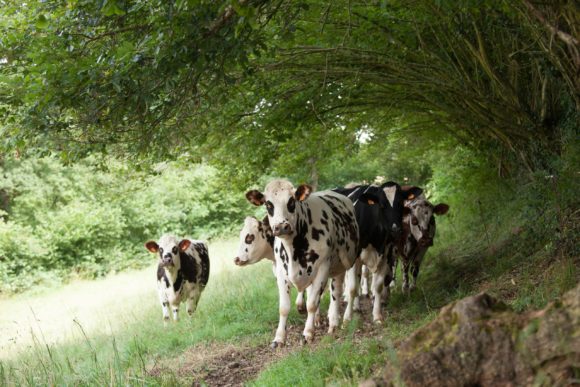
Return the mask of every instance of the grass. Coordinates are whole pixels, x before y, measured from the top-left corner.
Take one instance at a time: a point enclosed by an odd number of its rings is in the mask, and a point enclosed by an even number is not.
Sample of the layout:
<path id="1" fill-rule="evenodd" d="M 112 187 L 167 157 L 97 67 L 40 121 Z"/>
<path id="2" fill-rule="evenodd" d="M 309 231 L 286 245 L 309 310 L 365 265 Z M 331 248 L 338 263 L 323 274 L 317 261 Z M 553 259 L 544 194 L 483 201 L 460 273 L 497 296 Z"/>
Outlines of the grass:
<path id="1" fill-rule="evenodd" d="M 45 336 L 41 325 L 31 331 L 31 341 L 24 350 L 15 352 L 0 362 L 0 385 L 140 385 L 152 383 L 157 384 L 156 378 L 149 375 L 148 371 L 161 359 L 173 356 L 199 342 L 237 340 L 241 338 L 254 338 L 259 341 L 268 340 L 277 320 L 277 296 L 271 266 L 265 262 L 242 270 L 233 266 L 231 252 L 235 251 L 237 241 L 227 240 L 210 246 L 212 265 L 212 277 L 202 297 L 194 317 L 189 319 L 184 313 L 180 322 L 164 327 L 161 318 L 161 310 L 156 298 L 153 266 L 144 286 L 152 290 L 145 299 L 124 300 L 121 294 L 117 299 L 120 307 L 116 309 L 118 315 L 110 314 L 108 318 L 122 320 L 110 329 L 85 329 L 82 323 L 75 323 L 77 334 L 61 342 Z M 38 295 L 19 297 L 18 302 L 32 302 Z M 128 316 L 123 314 L 123 308 L 129 308 L 128 303 L 133 303 L 135 308 Z M 98 297 L 98 294 L 83 294 L 87 298 Z M 297 317 L 292 315 L 291 323 Z M 59 308 L 56 303 L 51 308 Z M 78 286 L 73 286 L 79 292 Z"/>
<path id="2" fill-rule="evenodd" d="M 265 347 L 272 339 L 278 318 L 278 296 L 270 264 L 266 262 L 241 269 L 234 266 L 232 260 L 237 240 L 226 240 L 211 244 L 212 274 L 195 315 L 190 319 L 184 315 L 181 322 L 164 327 L 155 292 L 153 267 L 144 272 L 129 275 L 144 291 L 114 298 L 117 304 L 114 308 L 105 302 L 98 304 L 98 289 L 118 291 L 109 281 L 94 287 L 71 286 L 67 288 L 86 298 L 95 317 L 76 320 L 70 330 L 75 332 L 56 340 L 50 326 L 44 330 L 46 320 L 30 322 L 38 325 L 30 331 L 31 340 L 18 351 L 2 356 L 0 363 L 0 385 L 192 385 L 193 377 L 179 371 L 185 360 L 184 353 L 194 346 L 211 348 L 218 343 L 226 343 L 233 347 Z M 578 257 L 564 254 L 555 247 L 531 236 L 507 234 L 490 245 L 486 240 L 435 247 L 428 255 L 422 269 L 417 290 L 407 297 L 398 289 L 393 292 L 388 308 L 386 326 L 374 329 L 372 335 L 361 333 L 362 322 L 357 318 L 335 338 L 323 336 L 319 344 L 294 350 L 267 365 L 250 384 L 257 386 L 296 385 L 353 385 L 380 372 L 381 365 L 388 361 L 396 361 L 395 344 L 419 327 L 435 318 L 440 308 L 453 300 L 481 291 L 486 291 L 507 301 L 518 311 L 541 307 L 579 282 Z M 50 295 L 33 294 L 0 301 L 1 314 L 19 304 L 32 305 Z M 301 329 L 304 319 L 292 309 L 288 325 Z M 105 308 L 104 318 L 95 304 Z M 56 291 L 56 300 L 65 296 Z M 64 323 L 57 318 L 56 325 Z"/>

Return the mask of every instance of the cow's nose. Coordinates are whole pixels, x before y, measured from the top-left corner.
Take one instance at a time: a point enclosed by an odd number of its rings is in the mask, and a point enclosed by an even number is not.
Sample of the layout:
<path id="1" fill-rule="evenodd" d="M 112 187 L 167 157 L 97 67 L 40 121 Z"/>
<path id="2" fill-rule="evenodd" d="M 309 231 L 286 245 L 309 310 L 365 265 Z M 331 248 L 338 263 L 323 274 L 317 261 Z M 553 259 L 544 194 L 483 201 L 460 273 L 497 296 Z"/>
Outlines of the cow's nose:
<path id="1" fill-rule="evenodd" d="M 274 226 L 273 230 L 273 234 L 276 236 L 285 235 L 289 234 L 291 231 L 291 229 L 290 224 L 286 223 L 281 223 L 283 224 L 278 224 Z"/>
<path id="2" fill-rule="evenodd" d="M 241 259 L 239 257 L 235 257 L 234 262 L 235 264 L 239 266 L 241 263 Z"/>

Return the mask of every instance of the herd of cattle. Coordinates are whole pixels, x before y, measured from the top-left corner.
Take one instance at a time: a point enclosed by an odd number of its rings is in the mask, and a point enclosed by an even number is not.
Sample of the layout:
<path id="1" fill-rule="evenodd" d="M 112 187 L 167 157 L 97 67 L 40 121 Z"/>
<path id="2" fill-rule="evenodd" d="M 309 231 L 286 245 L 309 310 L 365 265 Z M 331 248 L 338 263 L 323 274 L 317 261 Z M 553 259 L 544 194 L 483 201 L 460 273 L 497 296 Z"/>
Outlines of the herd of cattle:
<path id="1" fill-rule="evenodd" d="M 330 280 L 330 302 L 328 314 L 328 332 L 332 333 L 340 325 L 340 304 L 344 294 L 347 303 L 343 317 L 344 322 L 350 321 L 354 310 L 359 310 L 359 296 L 368 294 L 370 284 L 373 301 L 372 316 L 374 322 L 383 323 L 382 307 L 389 297 L 390 287 L 394 286 L 394 275 L 398 259 L 402 262 L 403 291 L 408 292 L 415 287 L 421 262 L 435 235 L 435 216 L 447 213 L 449 206 L 442 203 L 434 206 L 425 197 L 421 188 L 389 182 L 381 185 L 352 185 L 327 191 L 313 192 L 311 187 L 304 184 L 296 188 L 288 180 L 276 179 L 268 184 L 263 193 L 257 190 L 247 191 L 246 197 L 253 205 L 266 207 L 267 215 L 262 221 L 248 216 L 240 233 L 240 242 L 238 254 L 234 261 L 237 266 L 251 265 L 265 258 L 272 261 L 279 292 L 279 323 L 272 346 L 284 345 L 286 338 L 286 323 L 290 308 L 290 293 L 292 285 L 298 289 L 296 304 L 299 313 L 308 313 L 302 339 L 309 343 L 313 338 L 315 325 L 320 322 L 319 302 Z M 169 320 L 171 307 L 174 320 L 178 319 L 179 305 L 184 300 L 189 314 L 193 314 L 209 276 L 209 261 L 207 245 L 203 242 L 164 235 L 158 242 L 150 241 L 145 245 L 148 250 L 160 254 L 157 275 L 159 296 L 165 321 Z"/>

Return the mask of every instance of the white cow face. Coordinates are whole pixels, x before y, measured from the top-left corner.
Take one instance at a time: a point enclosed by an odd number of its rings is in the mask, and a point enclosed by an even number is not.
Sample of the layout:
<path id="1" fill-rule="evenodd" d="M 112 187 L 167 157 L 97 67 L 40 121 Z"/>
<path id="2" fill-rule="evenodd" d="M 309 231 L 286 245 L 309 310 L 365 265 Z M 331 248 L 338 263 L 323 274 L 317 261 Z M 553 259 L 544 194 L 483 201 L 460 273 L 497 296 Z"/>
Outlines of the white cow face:
<path id="1" fill-rule="evenodd" d="M 304 184 L 295 189 L 289 181 L 281 179 L 277 179 L 269 183 L 266 187 L 264 195 L 255 189 L 246 193 L 246 197 L 251 203 L 259 206 L 265 204 L 270 224 L 274 235 L 280 237 L 291 237 L 295 232 L 294 228 L 296 224 L 296 210 L 297 202 L 305 200 L 309 196 L 312 191 L 311 187 Z"/>
<path id="2" fill-rule="evenodd" d="M 434 215 L 443 215 L 447 213 L 449 209 L 449 205 L 442 203 L 434 206 L 425 199 L 417 199 L 407 203 L 407 205 L 410 229 L 411 233 L 420 246 L 425 247 L 433 246 L 434 228 L 429 226 L 434 223 Z"/>
<path id="3" fill-rule="evenodd" d="M 188 239 L 184 239 L 179 242 L 175 236 L 165 234 L 161 237 L 158 243 L 154 241 L 149 241 L 144 245 L 150 252 L 159 254 L 159 264 L 163 267 L 179 269 L 181 265 L 180 258 L 180 252 L 187 250 L 191 243 Z"/>
<path id="4" fill-rule="evenodd" d="M 253 217 L 246 217 L 243 228 L 240 232 L 238 255 L 234 260 L 234 263 L 239 266 L 243 266 L 256 263 L 266 256 L 267 252 L 271 247 L 266 238 L 264 227 L 270 227 L 263 224 L 257 219 Z"/>

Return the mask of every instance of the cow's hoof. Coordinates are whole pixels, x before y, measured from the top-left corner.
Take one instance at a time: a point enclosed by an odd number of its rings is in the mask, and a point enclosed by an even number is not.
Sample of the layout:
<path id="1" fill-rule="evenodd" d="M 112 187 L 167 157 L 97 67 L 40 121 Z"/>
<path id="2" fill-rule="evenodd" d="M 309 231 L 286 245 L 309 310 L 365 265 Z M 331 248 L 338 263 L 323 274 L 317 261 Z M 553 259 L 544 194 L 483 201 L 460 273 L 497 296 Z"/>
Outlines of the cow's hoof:
<path id="1" fill-rule="evenodd" d="M 338 326 L 329 326 L 327 333 L 330 335 L 331 335 L 335 334 L 338 330 Z M 348 324 L 349 320 L 346 320 L 343 324 L 349 325 Z"/>
<path id="2" fill-rule="evenodd" d="M 382 318 L 380 319 L 373 320 L 375 321 L 373 323 L 378 326 L 382 325 L 384 322 Z"/>
<path id="3" fill-rule="evenodd" d="M 300 342 L 301 345 L 304 346 L 309 344 L 312 343 L 313 339 L 313 337 L 312 336 L 308 336 L 302 335 Z"/>
<path id="4" fill-rule="evenodd" d="M 273 341 L 271 344 L 271 348 L 274 349 L 280 348 L 284 346 L 284 343 L 283 342 Z"/>
<path id="5" fill-rule="evenodd" d="M 307 314 L 307 309 L 305 305 L 297 305 L 296 307 L 298 312 L 303 315 Z"/>
<path id="6" fill-rule="evenodd" d="M 320 315 L 316 315 L 318 316 L 315 316 L 314 324 L 315 328 L 318 328 L 322 326 L 322 317 L 321 319 Z"/>

